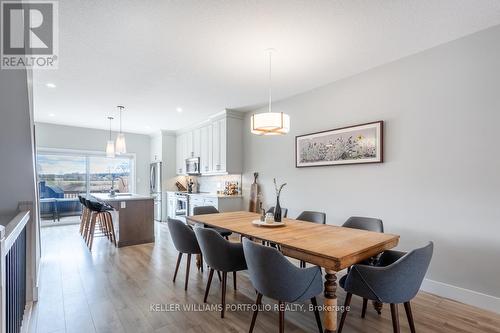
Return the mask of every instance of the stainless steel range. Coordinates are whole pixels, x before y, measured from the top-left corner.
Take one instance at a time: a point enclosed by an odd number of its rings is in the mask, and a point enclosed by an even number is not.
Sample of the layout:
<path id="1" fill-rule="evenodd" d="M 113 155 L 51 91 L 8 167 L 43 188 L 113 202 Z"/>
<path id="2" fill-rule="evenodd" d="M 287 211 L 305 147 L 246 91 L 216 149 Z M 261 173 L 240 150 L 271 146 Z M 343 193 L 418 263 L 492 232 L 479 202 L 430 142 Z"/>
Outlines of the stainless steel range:
<path id="1" fill-rule="evenodd" d="M 175 207 L 175 218 L 180 219 L 178 218 L 184 219 L 187 215 L 189 211 L 189 197 L 187 193 L 188 192 L 176 192 L 175 195 L 176 202 Z"/>

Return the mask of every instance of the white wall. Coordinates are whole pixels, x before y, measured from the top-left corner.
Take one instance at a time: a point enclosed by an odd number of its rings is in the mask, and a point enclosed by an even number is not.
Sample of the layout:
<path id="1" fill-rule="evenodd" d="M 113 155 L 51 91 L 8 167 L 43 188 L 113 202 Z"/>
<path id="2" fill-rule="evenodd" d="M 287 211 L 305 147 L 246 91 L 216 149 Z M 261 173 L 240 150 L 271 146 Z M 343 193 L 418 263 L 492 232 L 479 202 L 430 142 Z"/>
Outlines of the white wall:
<path id="1" fill-rule="evenodd" d="M 10 213 L 17 211 L 19 201 L 35 201 L 35 186 L 33 168 L 33 157 L 30 108 L 27 81 L 27 74 L 25 70 L 2 70 L 0 74 L 0 157 L 0 208 L 0 212 Z"/>
<path id="2" fill-rule="evenodd" d="M 100 151 L 104 152 L 109 135 L 109 132 L 104 130 L 59 125 L 44 123 L 36 123 L 36 144 L 38 148 L 47 148 L 68 149 L 94 151 Z M 149 195 L 149 175 L 150 153 L 150 137 L 147 135 L 125 133 L 127 148 L 127 153 L 136 153 L 136 193 Z M 113 138 L 116 138 L 116 133 L 113 133 Z"/>
<path id="3" fill-rule="evenodd" d="M 425 286 L 438 293 L 500 312 L 500 266 L 497 261 L 500 254 L 500 126 L 500 26 L 484 31 L 334 83 L 274 104 L 274 111 L 288 113 L 291 117 L 291 133 L 282 137 L 258 137 L 245 130 L 244 142 L 245 162 L 243 185 L 251 184 L 253 172 L 258 170 L 267 206 L 274 204 L 273 176 L 288 184 L 283 192 L 281 205 L 290 209 L 290 216 L 294 217 L 303 210 L 326 211 L 329 224 L 340 225 L 351 215 L 369 216 L 382 218 L 387 232 L 401 234 L 400 249 L 410 249 L 424 244 L 429 240 L 435 241 L 435 252 Z M 294 161 L 294 140 L 297 135 L 378 120 L 385 120 L 385 164 L 339 166 L 296 169 Z M 249 129 L 250 111 L 246 116 L 245 125 Z M 478 301 L 471 300 L 473 295 L 478 296 Z"/>

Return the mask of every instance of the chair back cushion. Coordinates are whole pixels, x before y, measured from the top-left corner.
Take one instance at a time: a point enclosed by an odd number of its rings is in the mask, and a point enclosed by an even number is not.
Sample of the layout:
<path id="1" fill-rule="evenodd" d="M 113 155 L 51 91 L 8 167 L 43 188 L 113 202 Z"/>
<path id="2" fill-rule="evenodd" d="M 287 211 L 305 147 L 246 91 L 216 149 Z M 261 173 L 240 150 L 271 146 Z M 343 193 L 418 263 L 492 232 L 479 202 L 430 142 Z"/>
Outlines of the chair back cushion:
<path id="1" fill-rule="evenodd" d="M 345 281 L 345 290 L 363 297 L 379 301 L 385 303 L 394 303 L 396 304 L 408 302 L 415 297 L 419 290 L 428 268 L 433 254 L 433 243 L 429 242 L 426 246 L 411 251 L 403 255 L 390 265 L 382 267 L 372 267 L 364 265 L 354 265 L 352 268 Z"/>
<path id="2" fill-rule="evenodd" d="M 180 220 L 168 218 L 167 224 L 169 229 L 170 233 L 174 246 L 179 252 L 184 253 L 193 254 L 197 254 L 201 253 L 201 251 L 196 238 L 194 232 L 190 227 Z"/>
<path id="3" fill-rule="evenodd" d="M 193 208 L 193 214 L 196 215 L 210 214 L 219 213 L 219 211 L 213 206 L 199 206 Z"/>
<path id="4" fill-rule="evenodd" d="M 283 218 L 287 218 L 288 209 L 283 207 L 281 208 L 282 216 Z M 273 215 L 275 211 L 275 207 L 273 206 L 268 209 L 267 213 L 272 213 Z"/>
<path id="5" fill-rule="evenodd" d="M 223 238 L 216 230 L 209 228 L 204 228 L 198 225 L 194 230 L 203 255 L 204 261 L 212 268 L 218 271 L 228 272 L 233 271 L 237 271 L 246 269 L 246 264 L 241 243 L 232 243 Z"/>
<path id="6" fill-rule="evenodd" d="M 321 212 L 311 211 L 303 211 L 297 218 L 297 220 L 306 221 L 321 224 L 326 224 L 326 214 Z"/>
<path id="7" fill-rule="evenodd" d="M 249 272 L 249 277 L 253 286 L 257 291 L 265 296 L 273 299 L 291 303 L 301 301 L 305 299 L 313 297 L 322 292 L 322 284 L 321 269 L 318 267 L 312 267 L 305 269 L 298 268 L 290 262 L 275 248 L 263 246 L 246 238 L 242 241 Z"/>
<path id="8" fill-rule="evenodd" d="M 384 231 L 383 224 L 382 220 L 375 218 L 365 217 L 361 217 L 353 216 L 348 219 L 342 226 L 344 227 L 363 230 L 383 233 Z"/>

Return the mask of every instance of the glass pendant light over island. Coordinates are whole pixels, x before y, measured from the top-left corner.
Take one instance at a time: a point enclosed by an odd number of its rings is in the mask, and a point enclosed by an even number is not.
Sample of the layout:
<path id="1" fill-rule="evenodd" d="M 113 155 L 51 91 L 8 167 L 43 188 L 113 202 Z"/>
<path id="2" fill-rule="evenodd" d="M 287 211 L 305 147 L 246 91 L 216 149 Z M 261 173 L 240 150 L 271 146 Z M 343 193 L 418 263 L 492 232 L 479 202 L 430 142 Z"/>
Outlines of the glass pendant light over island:
<path id="1" fill-rule="evenodd" d="M 282 112 L 272 112 L 272 54 L 273 50 L 269 48 L 269 99 L 268 112 L 253 114 L 251 117 L 251 133 L 258 135 L 283 135 L 288 133 L 290 129 L 290 117 L 286 114 Z"/>
<path id="2" fill-rule="evenodd" d="M 123 132 L 122 131 L 122 111 L 124 110 L 124 106 L 120 105 L 116 107 L 119 109 L 120 117 L 120 131 L 116 139 L 115 150 L 116 154 L 125 154 L 126 152 L 126 145 L 125 136 Z"/>

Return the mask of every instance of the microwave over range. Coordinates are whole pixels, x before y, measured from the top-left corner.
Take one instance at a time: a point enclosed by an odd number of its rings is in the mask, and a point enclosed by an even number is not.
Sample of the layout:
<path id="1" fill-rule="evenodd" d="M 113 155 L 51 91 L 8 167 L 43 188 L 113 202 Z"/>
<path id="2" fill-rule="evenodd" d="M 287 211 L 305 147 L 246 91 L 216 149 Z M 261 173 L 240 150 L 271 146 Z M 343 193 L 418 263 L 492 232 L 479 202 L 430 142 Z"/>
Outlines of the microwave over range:
<path id="1" fill-rule="evenodd" d="M 186 159 L 186 173 L 189 175 L 200 175 L 201 171 L 200 170 L 200 157 L 194 157 Z"/>

